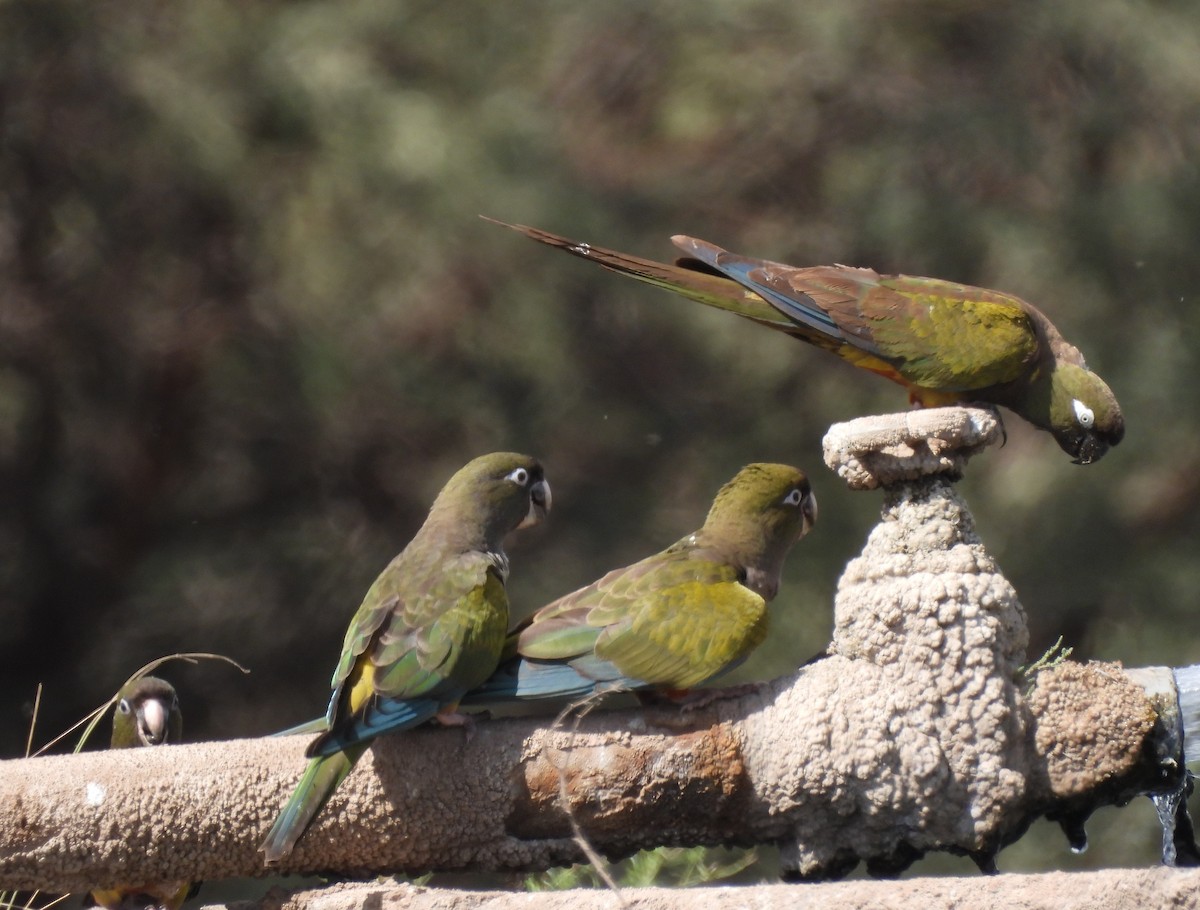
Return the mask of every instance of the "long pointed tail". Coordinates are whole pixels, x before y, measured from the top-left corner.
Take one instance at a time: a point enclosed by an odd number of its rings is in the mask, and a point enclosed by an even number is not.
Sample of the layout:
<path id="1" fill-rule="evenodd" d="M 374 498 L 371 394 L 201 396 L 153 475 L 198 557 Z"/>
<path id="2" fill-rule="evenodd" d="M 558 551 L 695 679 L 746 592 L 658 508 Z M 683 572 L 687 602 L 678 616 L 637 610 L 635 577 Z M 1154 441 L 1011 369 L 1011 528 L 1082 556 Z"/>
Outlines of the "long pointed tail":
<path id="1" fill-rule="evenodd" d="M 728 311 L 776 329 L 791 333 L 795 332 L 795 323 L 784 316 L 757 294 L 743 287 L 733 280 L 718 274 L 697 262 L 696 267 L 662 263 L 577 241 L 529 226 L 509 223 L 481 216 L 486 220 L 514 230 L 531 239 L 596 263 L 613 271 L 674 292 L 687 298 L 721 310 Z"/>
<path id="2" fill-rule="evenodd" d="M 332 794 L 349 773 L 368 745 L 364 743 L 347 748 L 343 751 L 311 760 L 300 782 L 268 833 L 260 847 L 266 865 L 274 865 L 291 852 L 294 846 Z"/>
<path id="3" fill-rule="evenodd" d="M 329 725 L 327 717 L 321 716 L 283 730 L 270 734 L 273 737 L 298 735 L 303 734 L 311 735 L 324 733 L 328 731 Z"/>

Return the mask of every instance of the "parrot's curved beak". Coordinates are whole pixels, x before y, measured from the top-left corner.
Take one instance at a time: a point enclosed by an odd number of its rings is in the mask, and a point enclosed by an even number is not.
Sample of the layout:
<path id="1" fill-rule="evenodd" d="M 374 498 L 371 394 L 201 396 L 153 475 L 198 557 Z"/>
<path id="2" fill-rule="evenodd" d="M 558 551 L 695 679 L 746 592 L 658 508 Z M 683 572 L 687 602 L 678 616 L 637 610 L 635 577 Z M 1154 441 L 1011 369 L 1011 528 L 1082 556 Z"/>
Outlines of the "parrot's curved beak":
<path id="1" fill-rule="evenodd" d="M 1108 450 L 1108 444 L 1093 434 L 1085 434 L 1078 441 L 1075 447 L 1073 463 L 1087 465 L 1099 460 Z"/>
<path id="2" fill-rule="evenodd" d="M 548 482 L 544 480 L 539 480 L 530 487 L 530 507 L 527 514 L 517 528 L 523 528 L 530 527 L 539 523 L 547 516 L 550 511 L 552 502 L 552 494 Z"/>
<path id="3" fill-rule="evenodd" d="M 818 514 L 818 507 L 816 498 L 814 493 L 809 492 L 806 496 L 801 508 L 803 518 L 803 522 L 800 536 L 803 537 L 812 529 L 816 522 Z"/>
<path id="4" fill-rule="evenodd" d="M 168 732 L 168 720 L 169 708 L 158 698 L 147 698 L 139 706 L 137 710 L 137 718 L 138 736 L 145 745 L 158 745 L 166 740 Z"/>

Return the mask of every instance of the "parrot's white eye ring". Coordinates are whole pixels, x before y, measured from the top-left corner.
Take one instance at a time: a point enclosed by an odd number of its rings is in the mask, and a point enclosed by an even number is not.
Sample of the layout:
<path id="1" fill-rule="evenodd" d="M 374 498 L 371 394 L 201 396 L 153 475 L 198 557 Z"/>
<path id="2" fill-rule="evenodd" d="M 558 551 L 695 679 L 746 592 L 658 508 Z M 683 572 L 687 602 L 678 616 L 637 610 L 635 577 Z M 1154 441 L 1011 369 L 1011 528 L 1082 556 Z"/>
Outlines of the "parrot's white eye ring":
<path id="1" fill-rule="evenodd" d="M 529 471 L 523 467 L 515 469 L 506 476 L 506 479 L 512 481 L 520 486 L 524 486 L 528 484 L 529 480 Z"/>
<path id="2" fill-rule="evenodd" d="M 794 506 L 799 506 L 803 499 L 803 492 L 798 488 L 793 488 L 785 497 L 783 500 L 783 505 Z"/>
<path id="3" fill-rule="evenodd" d="M 118 704 L 117 707 L 118 712 L 124 715 L 127 715 L 131 713 L 131 707 L 127 699 L 121 699 Z"/>
<path id="4" fill-rule="evenodd" d="M 1072 399 L 1072 405 L 1076 418 L 1078 424 L 1084 429 L 1090 429 L 1094 426 L 1095 418 L 1093 410 L 1077 399 Z"/>

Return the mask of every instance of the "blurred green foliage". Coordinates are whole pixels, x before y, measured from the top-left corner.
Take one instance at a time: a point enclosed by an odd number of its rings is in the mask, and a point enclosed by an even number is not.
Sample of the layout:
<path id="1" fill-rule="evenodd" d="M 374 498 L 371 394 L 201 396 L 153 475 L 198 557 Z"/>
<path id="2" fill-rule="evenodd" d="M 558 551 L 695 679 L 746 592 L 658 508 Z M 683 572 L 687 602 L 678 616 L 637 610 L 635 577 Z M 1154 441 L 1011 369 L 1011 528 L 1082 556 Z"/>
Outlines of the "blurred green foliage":
<path id="1" fill-rule="evenodd" d="M 720 882 L 728 883 L 743 876 L 757 860 L 756 851 L 697 847 L 688 848 L 664 847 L 641 851 L 615 865 L 608 871 L 610 879 L 619 887 L 683 887 Z M 583 887 L 599 888 L 609 886 L 591 865 L 575 865 L 553 869 L 529 877 L 525 884 L 529 891 L 560 890 Z"/>
<path id="2" fill-rule="evenodd" d="M 821 501 L 820 526 L 793 554 L 774 615 L 777 633 L 741 676 L 787 673 L 828 641 L 835 579 L 873 524 L 879 497 L 846 492 L 820 463 L 820 439 L 830 422 L 906 406 L 902 391 L 779 335 L 613 276 L 478 220 L 480 212 L 657 258 L 674 255 L 667 236 L 684 231 L 748 254 L 800 264 L 841 262 L 1002 288 L 1041 305 L 1119 394 L 1130 426 L 1125 443 L 1095 467 L 1073 467 L 1049 438 L 1010 418 L 1007 446 L 978 457 L 963 485 L 982 535 L 1023 597 L 1037 655 L 1061 634 L 1078 657 L 1180 665 L 1200 658 L 1189 626 L 1200 581 L 1200 395 L 1197 391 L 1200 269 L 1200 15 L 1183 0 L 1034 2 L 706 0 L 605 4 L 384 2 L 13 0 L 0 4 L 0 503 L 0 734 L 6 756 L 23 751 L 29 702 L 43 681 L 42 730 L 60 730 L 146 659 L 182 649 L 224 652 L 253 668 L 248 680 L 214 665 L 175 672 L 194 739 L 263 734 L 320 713 L 345 624 L 373 576 L 414 531 L 441 482 L 470 456 L 505 447 L 543 458 L 556 492 L 551 522 L 512 543 L 514 608 L 521 614 L 698 526 L 717 487 L 748 460 L 784 460 L 808 468 Z M 1073 858 L 1057 835 L 1023 841 L 1001 856 L 1002 868 L 1072 868 L 1153 861 L 1158 833 L 1148 812 L 1125 811 L 1086 858 Z"/>

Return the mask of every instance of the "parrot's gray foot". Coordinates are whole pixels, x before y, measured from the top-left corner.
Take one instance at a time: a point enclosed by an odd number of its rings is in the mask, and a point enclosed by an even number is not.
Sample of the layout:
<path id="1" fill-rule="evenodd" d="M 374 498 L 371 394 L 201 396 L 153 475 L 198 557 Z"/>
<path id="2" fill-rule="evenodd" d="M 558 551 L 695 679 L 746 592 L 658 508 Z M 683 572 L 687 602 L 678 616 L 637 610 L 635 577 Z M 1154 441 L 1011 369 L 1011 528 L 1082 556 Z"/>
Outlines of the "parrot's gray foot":
<path id="1" fill-rule="evenodd" d="M 491 713 L 485 710 L 477 713 L 468 714 L 459 712 L 455 710 L 448 710 L 443 712 L 439 712 L 435 717 L 436 722 L 445 727 L 458 727 L 463 729 L 466 741 L 470 742 L 476 733 L 477 721 L 490 719 Z"/>

